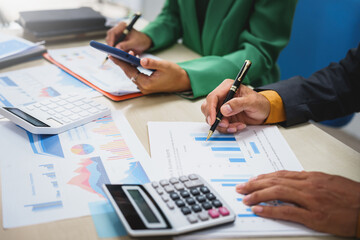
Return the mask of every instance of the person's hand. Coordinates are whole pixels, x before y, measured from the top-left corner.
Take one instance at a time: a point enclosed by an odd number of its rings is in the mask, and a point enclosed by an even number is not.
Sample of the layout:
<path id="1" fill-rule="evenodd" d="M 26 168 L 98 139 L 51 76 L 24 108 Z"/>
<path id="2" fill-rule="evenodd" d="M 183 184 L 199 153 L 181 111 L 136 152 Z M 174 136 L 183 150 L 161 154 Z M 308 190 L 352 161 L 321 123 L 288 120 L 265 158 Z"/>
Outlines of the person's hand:
<path id="1" fill-rule="evenodd" d="M 116 64 L 122 68 L 127 76 L 132 79 L 142 93 L 146 94 L 164 92 L 178 92 L 190 90 L 191 86 L 189 78 L 185 70 L 178 65 L 174 63 L 168 61 L 162 60 L 157 60 L 149 58 L 143 58 L 140 62 L 142 66 L 147 69 L 152 69 L 157 70 L 151 74 L 153 75 L 148 76 L 139 72 L 136 67 L 134 67 L 129 64 L 110 56 L 109 58 Z M 135 53 L 131 52 L 129 53 L 133 55 Z"/>
<path id="2" fill-rule="evenodd" d="M 115 42 L 116 44 L 118 38 L 122 35 L 122 33 L 126 27 L 127 26 L 125 22 L 120 22 L 118 25 L 108 30 L 107 35 L 105 40 L 109 46 L 113 46 L 127 52 L 131 50 L 135 52 L 137 54 L 141 54 L 152 46 L 152 40 L 145 34 L 136 30 L 137 29 L 132 29 L 125 39 L 119 43 L 115 45 Z"/>
<path id="3" fill-rule="evenodd" d="M 256 124 L 262 124 L 268 116 L 270 112 L 270 102 L 262 95 L 243 85 L 237 91 L 233 99 L 230 100 L 222 106 L 221 105 L 226 97 L 234 81 L 235 80 L 227 79 L 208 95 L 204 103 L 202 104 L 201 109 L 206 118 L 206 122 L 211 126 L 215 121 L 217 112 L 219 108 L 224 117 L 222 119 L 217 128 L 218 131 L 225 133 L 234 133 L 240 131 L 245 128 L 247 124 L 255 125 Z"/>
<path id="4" fill-rule="evenodd" d="M 355 236 L 356 232 L 357 220 L 360 208 L 360 183 L 339 176 L 331 175 L 319 172 L 309 172 L 277 171 L 279 172 L 261 175 L 253 179 L 246 183 L 237 185 L 236 190 L 238 193 L 247 194 L 243 199 L 244 204 L 251 206 L 254 213 L 262 217 L 277 219 L 287 220 L 300 223 L 312 229 L 341 236 Z M 271 201 L 274 200 L 280 200 L 286 202 L 296 204 L 293 206 L 265 206 L 255 205 L 264 202 Z"/>

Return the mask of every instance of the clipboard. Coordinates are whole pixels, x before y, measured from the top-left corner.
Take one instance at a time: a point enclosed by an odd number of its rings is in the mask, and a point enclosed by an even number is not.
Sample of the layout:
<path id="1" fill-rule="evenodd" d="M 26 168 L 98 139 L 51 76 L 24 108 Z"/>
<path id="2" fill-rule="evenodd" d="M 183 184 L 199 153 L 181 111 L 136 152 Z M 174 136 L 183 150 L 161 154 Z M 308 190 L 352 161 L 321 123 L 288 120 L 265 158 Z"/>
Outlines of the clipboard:
<path id="1" fill-rule="evenodd" d="M 55 61 L 47 52 L 43 54 L 43 57 L 50 62 L 54 64 L 66 72 L 82 82 L 101 93 L 105 96 L 114 101 L 121 101 L 138 97 L 145 95 L 141 93 L 132 93 L 124 95 L 114 95 L 99 88 L 95 85 L 91 83 L 79 75 L 75 73 L 56 61 Z"/>

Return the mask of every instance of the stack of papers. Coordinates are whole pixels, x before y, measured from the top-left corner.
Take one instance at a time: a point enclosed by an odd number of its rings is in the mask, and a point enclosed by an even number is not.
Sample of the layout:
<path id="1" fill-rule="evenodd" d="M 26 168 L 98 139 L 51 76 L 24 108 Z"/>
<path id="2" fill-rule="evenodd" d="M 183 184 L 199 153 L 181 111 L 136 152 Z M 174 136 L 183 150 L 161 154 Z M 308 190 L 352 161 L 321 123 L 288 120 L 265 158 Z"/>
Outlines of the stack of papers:
<path id="1" fill-rule="evenodd" d="M 46 51 L 45 47 L 43 46 L 43 42 L 33 43 L 24 39 L 3 34 L 0 33 L 0 68 L 2 68 L 18 63 L 22 62 L 36 56 L 39 56 Z"/>

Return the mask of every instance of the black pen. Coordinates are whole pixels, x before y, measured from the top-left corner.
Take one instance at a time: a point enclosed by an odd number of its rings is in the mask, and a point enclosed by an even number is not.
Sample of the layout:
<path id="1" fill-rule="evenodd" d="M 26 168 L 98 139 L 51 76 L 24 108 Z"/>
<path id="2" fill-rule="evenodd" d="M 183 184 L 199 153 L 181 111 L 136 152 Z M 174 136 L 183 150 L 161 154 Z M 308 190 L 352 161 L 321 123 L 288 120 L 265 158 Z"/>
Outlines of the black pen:
<path id="1" fill-rule="evenodd" d="M 131 21 L 123 31 L 121 35 L 117 41 L 114 45 L 115 46 L 120 42 L 124 40 L 125 38 L 129 33 L 132 29 L 137 20 L 140 18 L 141 14 L 142 13 L 138 12 L 134 14 L 132 19 Z M 107 60 L 108 60 L 108 56 L 107 55 L 103 63 L 104 65 Z"/>
<path id="2" fill-rule="evenodd" d="M 229 91 L 223 103 L 223 105 L 228 101 L 231 99 L 232 99 L 236 92 L 246 75 L 251 65 L 251 61 L 246 59 L 241 69 L 236 77 L 234 82 Z M 211 127 L 208 134 L 206 141 L 211 137 L 215 130 L 217 126 L 221 120 L 223 116 L 221 112 L 219 111 L 216 116 L 216 120 L 214 123 Z"/>

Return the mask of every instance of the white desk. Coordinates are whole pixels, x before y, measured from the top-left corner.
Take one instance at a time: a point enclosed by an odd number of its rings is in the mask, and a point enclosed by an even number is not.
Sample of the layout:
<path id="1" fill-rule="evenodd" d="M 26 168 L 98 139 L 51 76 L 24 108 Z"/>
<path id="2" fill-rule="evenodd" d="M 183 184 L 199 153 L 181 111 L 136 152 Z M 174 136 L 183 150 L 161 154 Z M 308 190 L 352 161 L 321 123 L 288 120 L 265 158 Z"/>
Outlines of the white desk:
<path id="1" fill-rule="evenodd" d="M 341 175 L 360 182 L 360 154 L 311 124 L 305 124 L 300 126 L 285 129 L 280 127 L 280 130 L 306 171 L 307 170 L 323 171 L 328 173 Z M 149 143 L 147 129 L 147 121 L 204 121 L 204 117 L 200 111 L 200 107 L 203 99 L 193 101 L 187 100 L 172 94 L 155 94 L 157 95 L 146 96 L 121 102 L 113 102 L 104 97 L 99 97 L 99 100 L 115 109 L 121 109 L 127 118 L 135 132 L 147 151 L 149 152 Z M 91 217 L 91 216 L 80 218 L 60 221 L 37 225 L 5 230 L 1 227 L 0 232 L 0 240 L 6 240 L 33 239 L 72 239 L 83 240 L 98 239 Z M 199 56 L 180 45 L 177 45 L 156 55 L 162 58 L 173 61 L 180 61 L 189 60 Z M 28 67 L 50 64 L 44 60 L 37 60 L 0 70 L 0 72 L 10 71 Z M 71 47 L 87 44 L 87 42 L 71 43 L 52 46 L 48 46 L 48 48 Z M 291 238 L 294 239 L 342 239 L 335 237 L 304 237 L 302 238 Z M 0 218 L 0 224 L 2 227 L 2 218 Z M 258 239 L 269 239 L 267 238 L 255 238 Z M 0 214 L 3 212 L 0 207 Z"/>

